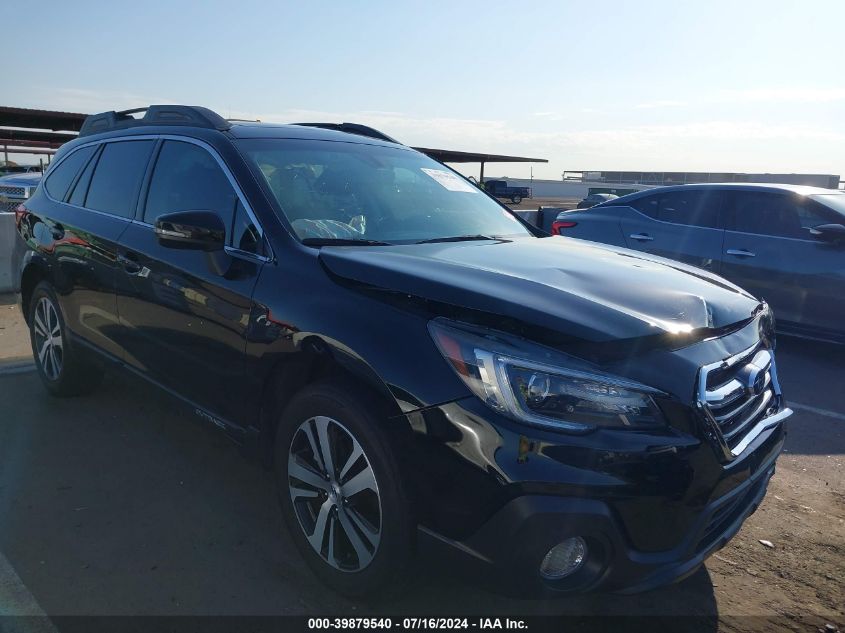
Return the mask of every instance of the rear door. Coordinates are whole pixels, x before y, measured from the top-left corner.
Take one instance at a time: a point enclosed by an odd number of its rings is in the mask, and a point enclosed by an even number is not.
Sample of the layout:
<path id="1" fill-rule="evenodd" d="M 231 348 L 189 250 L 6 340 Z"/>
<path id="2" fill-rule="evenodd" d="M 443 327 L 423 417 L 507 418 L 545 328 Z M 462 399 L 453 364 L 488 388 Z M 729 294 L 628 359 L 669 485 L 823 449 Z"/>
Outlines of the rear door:
<path id="1" fill-rule="evenodd" d="M 53 205 L 44 231 L 53 239 L 52 248 L 56 270 L 54 276 L 67 325 L 73 334 L 118 358 L 123 356 L 117 339 L 118 321 L 116 308 L 115 289 L 117 270 L 117 241 L 129 225 L 135 206 L 139 187 L 154 144 L 151 140 L 124 140 L 80 148 L 70 155 L 52 171 L 45 181 L 44 190 L 49 198 L 62 203 Z"/>
<path id="2" fill-rule="evenodd" d="M 255 283 L 265 260 L 264 237 L 227 169 L 210 147 L 198 142 L 170 138 L 163 141 L 145 187 L 137 218 L 120 239 L 121 273 L 119 277 L 118 306 L 127 364 L 213 415 L 217 425 L 229 421 L 237 423 L 242 412 L 244 353 Z M 229 244 L 225 252 L 214 253 L 170 248 L 158 243 L 152 227 L 161 214 L 190 210 L 208 210 L 217 213 L 226 224 Z"/>
<path id="3" fill-rule="evenodd" d="M 621 227 L 629 248 L 676 260 L 718 273 L 720 269 L 722 244 L 724 233 L 720 219 L 722 195 L 718 190 L 689 188 L 658 193 L 634 200 L 630 205 L 635 211 L 621 214 Z"/>
<path id="4" fill-rule="evenodd" d="M 820 224 L 842 222 L 840 215 L 807 197 L 789 193 L 745 190 L 726 193 L 726 227 L 722 270 L 723 276 L 768 302 L 773 308 L 778 322 L 797 327 L 841 332 L 845 327 L 845 249 L 819 240 L 809 233 L 809 228 Z"/>

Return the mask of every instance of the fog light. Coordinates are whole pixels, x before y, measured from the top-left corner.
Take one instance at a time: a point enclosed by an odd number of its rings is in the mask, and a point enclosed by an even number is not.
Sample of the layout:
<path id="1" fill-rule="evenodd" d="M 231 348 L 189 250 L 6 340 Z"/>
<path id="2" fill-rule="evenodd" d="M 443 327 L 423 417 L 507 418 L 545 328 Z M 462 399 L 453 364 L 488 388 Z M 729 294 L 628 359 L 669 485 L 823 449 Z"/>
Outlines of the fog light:
<path id="1" fill-rule="evenodd" d="M 572 537 L 561 542 L 548 551 L 542 562 L 540 568 L 541 576 L 549 580 L 559 580 L 576 572 L 585 562 L 588 550 L 585 541 L 580 537 Z"/>

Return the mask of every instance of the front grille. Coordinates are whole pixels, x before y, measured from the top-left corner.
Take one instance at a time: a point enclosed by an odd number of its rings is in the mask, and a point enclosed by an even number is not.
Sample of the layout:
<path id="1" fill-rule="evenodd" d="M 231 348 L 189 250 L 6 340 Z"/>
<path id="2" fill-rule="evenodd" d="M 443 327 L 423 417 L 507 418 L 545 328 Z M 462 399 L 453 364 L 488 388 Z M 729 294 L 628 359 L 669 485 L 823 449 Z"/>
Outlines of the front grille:
<path id="1" fill-rule="evenodd" d="M 749 431 L 761 420 L 776 412 L 779 405 L 780 395 L 775 368 L 773 352 L 758 345 L 714 365 L 701 369 L 699 402 L 711 424 L 716 426 L 722 439 L 731 450 L 738 446 Z"/>
<path id="2" fill-rule="evenodd" d="M 4 186 L 0 186 L 0 212 L 13 212 L 18 205 L 26 200 L 27 196 L 27 188 L 22 187 Z"/>

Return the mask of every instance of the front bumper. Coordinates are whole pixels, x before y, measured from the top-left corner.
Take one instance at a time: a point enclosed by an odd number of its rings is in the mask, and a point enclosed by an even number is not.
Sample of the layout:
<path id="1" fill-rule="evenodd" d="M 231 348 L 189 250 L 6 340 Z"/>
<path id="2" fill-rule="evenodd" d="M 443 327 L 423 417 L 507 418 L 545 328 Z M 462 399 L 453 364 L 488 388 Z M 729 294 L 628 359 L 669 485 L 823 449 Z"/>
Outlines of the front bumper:
<path id="1" fill-rule="evenodd" d="M 683 579 L 696 571 L 708 556 L 725 545 L 761 503 L 785 440 L 787 408 L 760 428 L 741 456 L 727 465 L 718 464 L 711 445 L 700 441 L 681 450 L 655 449 L 655 438 L 643 438 L 642 452 L 628 444 L 627 451 L 613 456 L 605 443 L 603 455 L 585 460 L 583 470 L 571 468 L 573 452 L 566 452 L 567 465 L 549 457 L 559 448 L 537 439 L 527 442 L 534 447 L 527 460 L 513 459 L 509 447 L 526 444 L 525 437 L 509 437 L 506 428 L 496 425 L 501 440 L 493 453 L 482 448 L 491 443 L 470 411 L 476 408 L 471 400 L 440 407 L 445 418 L 468 431 L 466 435 L 478 451 L 475 462 L 487 457 L 486 471 L 509 464 L 496 478 L 510 480 L 510 484 L 496 488 L 512 492 L 508 499 L 489 500 L 493 509 L 481 524 L 456 535 L 444 533 L 431 523 L 421 529 L 421 543 L 430 552 L 450 550 L 449 563 L 459 559 L 494 588 L 512 594 L 532 597 L 579 591 L 642 592 Z M 538 567 L 551 547 L 575 535 L 584 538 L 589 547 L 588 563 L 571 576 L 555 582 L 541 578 Z M 468 512 L 478 513 L 484 498 L 478 485 L 476 499 L 464 498 Z M 599 449 L 587 445 L 571 448 L 585 456 Z M 465 442 L 453 442 L 451 447 L 468 453 Z M 453 489 L 459 489 L 464 478 L 460 476 L 452 480 Z M 519 480 L 515 474 L 520 471 L 534 481 Z M 568 441 L 589 442 L 589 436 Z M 451 503 L 444 494 L 443 504 Z"/>

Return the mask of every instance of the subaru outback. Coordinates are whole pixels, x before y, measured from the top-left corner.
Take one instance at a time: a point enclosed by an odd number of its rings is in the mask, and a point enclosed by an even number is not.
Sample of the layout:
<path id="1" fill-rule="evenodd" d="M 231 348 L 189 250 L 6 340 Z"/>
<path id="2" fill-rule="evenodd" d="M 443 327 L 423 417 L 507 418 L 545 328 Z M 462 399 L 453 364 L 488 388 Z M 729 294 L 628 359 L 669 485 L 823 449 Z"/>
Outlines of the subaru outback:
<path id="1" fill-rule="evenodd" d="M 539 232 L 452 170 L 370 128 L 353 124 L 278 125 L 229 121 L 202 107 L 152 105 L 142 111 L 110 112 L 88 117 L 78 138 L 62 147 L 33 196 L 17 209 L 17 227 L 27 247 L 20 275 L 20 291 L 38 371 L 48 393 L 61 397 L 90 393 L 107 367 L 120 367 L 161 387 L 273 468 L 288 534 L 316 574 L 335 590 L 354 596 L 384 592 L 411 578 L 418 551 L 442 551 L 520 594 L 547 595 L 590 590 L 637 592 L 684 578 L 731 538 L 762 500 L 784 442 L 787 416 L 776 369 L 773 314 L 765 303 L 712 273 L 647 254 Z"/>

